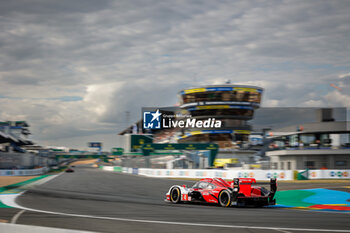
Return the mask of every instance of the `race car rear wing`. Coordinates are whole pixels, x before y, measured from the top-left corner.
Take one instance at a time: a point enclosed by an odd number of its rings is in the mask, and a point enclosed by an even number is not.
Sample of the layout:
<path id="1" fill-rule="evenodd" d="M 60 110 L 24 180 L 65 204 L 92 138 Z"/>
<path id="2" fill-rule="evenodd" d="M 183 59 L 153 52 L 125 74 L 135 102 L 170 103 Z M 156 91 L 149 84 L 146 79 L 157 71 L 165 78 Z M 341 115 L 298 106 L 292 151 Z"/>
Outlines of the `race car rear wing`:
<path id="1" fill-rule="evenodd" d="M 277 190 L 277 182 L 276 178 L 272 178 L 271 177 L 270 182 L 259 182 L 257 183 L 255 179 L 253 178 L 234 178 L 233 181 L 233 199 L 235 200 L 241 188 L 244 189 L 249 189 L 250 191 L 252 184 L 257 185 L 257 184 L 264 185 L 262 184 L 268 185 L 269 183 L 270 187 L 270 191 L 268 195 L 269 201 L 270 203 L 274 203 L 275 202 L 274 197 Z M 241 185 L 250 185 L 247 187 L 245 187 Z"/>

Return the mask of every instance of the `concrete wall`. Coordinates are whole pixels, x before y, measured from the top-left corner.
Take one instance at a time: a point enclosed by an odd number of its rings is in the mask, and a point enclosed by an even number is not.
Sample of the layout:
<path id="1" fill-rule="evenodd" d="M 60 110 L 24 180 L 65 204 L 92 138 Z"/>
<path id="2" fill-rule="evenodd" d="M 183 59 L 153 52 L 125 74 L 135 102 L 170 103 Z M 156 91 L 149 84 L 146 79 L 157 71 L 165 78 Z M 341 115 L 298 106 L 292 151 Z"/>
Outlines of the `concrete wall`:
<path id="1" fill-rule="evenodd" d="M 314 168 L 317 169 L 325 168 L 332 169 L 350 169 L 350 149 L 343 149 L 335 150 L 329 149 L 325 150 L 321 149 L 316 149 L 312 150 L 286 150 L 270 151 L 266 153 L 271 159 L 270 161 L 273 169 L 288 169 L 287 165 L 290 161 L 292 170 L 306 169 L 305 163 L 308 161 L 314 161 Z M 272 166 L 277 163 L 277 168 Z M 285 165 L 282 168 L 282 162 Z"/>

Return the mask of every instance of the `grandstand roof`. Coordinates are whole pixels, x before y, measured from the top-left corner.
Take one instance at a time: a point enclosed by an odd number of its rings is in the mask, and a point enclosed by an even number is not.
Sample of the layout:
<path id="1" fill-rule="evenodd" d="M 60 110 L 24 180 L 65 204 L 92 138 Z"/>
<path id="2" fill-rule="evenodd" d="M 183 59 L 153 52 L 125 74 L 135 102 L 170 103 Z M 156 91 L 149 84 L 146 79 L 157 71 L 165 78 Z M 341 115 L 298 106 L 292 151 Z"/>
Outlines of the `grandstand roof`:
<path id="1" fill-rule="evenodd" d="M 17 143 L 18 141 L 17 139 L 12 136 L 7 134 L 0 131 L 0 143 L 14 142 Z"/>

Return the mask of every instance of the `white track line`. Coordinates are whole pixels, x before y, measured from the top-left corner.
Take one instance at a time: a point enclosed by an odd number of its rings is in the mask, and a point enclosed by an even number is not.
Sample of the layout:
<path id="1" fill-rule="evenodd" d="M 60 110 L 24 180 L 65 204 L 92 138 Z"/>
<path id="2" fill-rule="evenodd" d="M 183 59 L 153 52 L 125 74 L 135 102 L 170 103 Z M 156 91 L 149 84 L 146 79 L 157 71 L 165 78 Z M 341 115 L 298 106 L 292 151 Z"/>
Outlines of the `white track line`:
<path id="1" fill-rule="evenodd" d="M 43 184 L 57 177 L 62 174 L 64 173 L 62 172 L 56 175 L 52 175 L 44 178 L 22 186 L 22 188 L 27 188 Z M 18 219 L 26 210 L 22 209 L 22 210 L 15 214 L 11 219 L 10 223 L 15 224 L 17 224 L 16 223 Z M 21 192 L 21 194 L 23 193 L 25 192 Z M 1 201 L 1 197 L 0 199 Z M 17 195 L 16 196 L 17 198 Z"/>
<path id="2" fill-rule="evenodd" d="M 21 214 L 22 214 L 27 210 L 22 210 L 24 209 L 21 210 L 16 214 L 13 216 L 10 222 L 10 223 L 15 224 L 16 224 L 17 221 Z"/>
<path id="3" fill-rule="evenodd" d="M 34 209 L 29 208 L 21 206 L 16 203 L 15 199 L 23 193 L 18 194 L 6 195 L 2 196 L 2 202 L 7 205 L 24 210 L 43 213 L 50 214 L 67 216 L 76 217 L 96 219 L 109 220 L 115 221 L 136 222 L 143 223 L 160 224 L 179 225 L 186 226 L 209 227 L 227 228 L 238 229 L 255 229 L 266 230 L 289 231 L 293 231 L 314 232 L 350 232 L 350 230 L 325 229 L 300 228 L 273 227 L 255 226 L 230 225 L 211 224 L 199 223 L 178 222 L 162 221 L 152 220 L 132 219 L 112 217 L 95 216 L 91 215 L 86 215 L 67 213 L 49 211 Z"/>
<path id="4" fill-rule="evenodd" d="M 278 229 L 277 231 L 276 229 L 276 231 L 284 233 L 292 233 L 290 231 L 286 231 Z"/>

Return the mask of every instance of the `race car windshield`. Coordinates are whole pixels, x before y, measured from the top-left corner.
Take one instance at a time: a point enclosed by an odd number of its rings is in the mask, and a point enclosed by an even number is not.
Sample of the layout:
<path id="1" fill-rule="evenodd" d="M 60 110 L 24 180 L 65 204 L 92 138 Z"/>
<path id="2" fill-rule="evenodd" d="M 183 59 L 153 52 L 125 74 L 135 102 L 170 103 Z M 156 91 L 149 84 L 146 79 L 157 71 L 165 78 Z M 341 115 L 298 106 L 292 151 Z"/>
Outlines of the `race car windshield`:
<path id="1" fill-rule="evenodd" d="M 198 182 L 191 188 L 198 188 L 203 189 L 207 187 L 208 185 L 208 183 L 206 182 Z"/>

